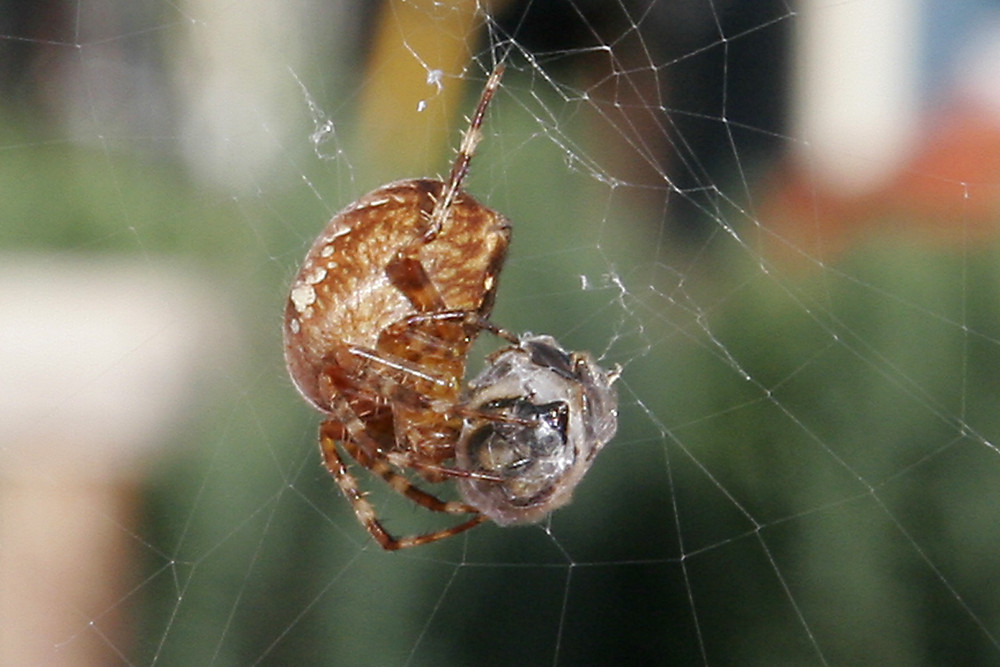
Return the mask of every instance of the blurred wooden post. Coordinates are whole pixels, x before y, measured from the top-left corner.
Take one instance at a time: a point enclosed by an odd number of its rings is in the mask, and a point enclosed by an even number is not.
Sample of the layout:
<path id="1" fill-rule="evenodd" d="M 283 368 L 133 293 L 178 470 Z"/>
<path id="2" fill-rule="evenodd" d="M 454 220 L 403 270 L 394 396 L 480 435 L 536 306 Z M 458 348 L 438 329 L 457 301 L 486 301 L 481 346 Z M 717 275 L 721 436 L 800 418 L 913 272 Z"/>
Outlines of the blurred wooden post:
<path id="1" fill-rule="evenodd" d="M 485 19 L 481 13 L 484 4 L 489 11 L 497 11 L 507 0 L 500 0 L 484 3 L 473 0 L 445 3 L 428 0 L 392 0 L 382 4 L 376 25 L 371 59 L 367 67 L 366 85 L 358 113 L 362 122 L 361 145 L 365 147 L 364 162 L 370 168 L 389 171 L 377 176 L 376 180 L 396 178 L 443 175 L 442 149 L 450 145 L 457 146 L 461 128 L 455 123 L 464 88 L 451 79 L 465 72 L 471 63 L 471 50 L 480 40 Z"/>
<path id="2" fill-rule="evenodd" d="M 155 448 L 166 441 L 194 398 L 193 382 L 223 359 L 233 329 L 202 281 L 150 261 L 127 263 L 104 257 L 92 261 L 68 259 L 66 255 L 23 258 L 7 255 L 0 260 L 0 665 L 108 665 L 127 661 L 129 642 L 126 613 L 129 595 L 144 576 L 131 561 L 143 538 L 134 533 L 134 489 Z"/>

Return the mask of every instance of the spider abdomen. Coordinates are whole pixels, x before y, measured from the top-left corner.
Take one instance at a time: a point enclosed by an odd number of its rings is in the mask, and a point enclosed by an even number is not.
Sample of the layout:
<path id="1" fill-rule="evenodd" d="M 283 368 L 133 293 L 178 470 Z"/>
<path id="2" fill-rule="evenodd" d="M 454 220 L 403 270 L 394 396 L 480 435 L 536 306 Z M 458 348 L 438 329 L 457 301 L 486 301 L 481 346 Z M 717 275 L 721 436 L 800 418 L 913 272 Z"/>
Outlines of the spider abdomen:
<path id="1" fill-rule="evenodd" d="M 300 392 L 318 408 L 329 411 L 327 400 L 319 386 L 319 377 L 333 350 L 344 345 L 374 350 L 385 329 L 421 311 L 410 296 L 392 282 L 386 268 L 402 253 L 409 253 L 418 260 L 445 308 L 450 311 L 468 311 L 487 317 L 495 296 L 497 275 L 503 263 L 510 234 L 509 222 L 503 216 L 479 204 L 470 196 L 460 192 L 453 200 L 439 231 L 428 239 L 429 218 L 446 185 L 439 180 L 413 179 L 387 184 L 367 194 L 334 216 L 309 250 L 291 288 L 286 305 L 284 326 L 285 356 L 289 372 Z"/>

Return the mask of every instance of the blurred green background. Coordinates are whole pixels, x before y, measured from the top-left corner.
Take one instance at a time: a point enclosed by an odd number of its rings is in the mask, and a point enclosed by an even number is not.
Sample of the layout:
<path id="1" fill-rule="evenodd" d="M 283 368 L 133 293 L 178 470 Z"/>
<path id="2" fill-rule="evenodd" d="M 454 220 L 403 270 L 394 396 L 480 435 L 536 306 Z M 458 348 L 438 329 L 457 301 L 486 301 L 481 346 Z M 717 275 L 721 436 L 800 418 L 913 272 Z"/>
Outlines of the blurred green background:
<path id="1" fill-rule="evenodd" d="M 263 32 L 244 41 L 246 10 L 213 3 L 124 9 L 99 22 L 89 3 L 54 37 L 30 22 L 12 24 L 0 38 L 7 68 L 7 99 L 0 123 L 0 248 L 7 257 L 29 254 L 46 267 L 74 258 L 130 257 L 153 271 L 166 264 L 196 276 L 236 326 L 232 355 L 205 361 L 182 414 L 152 438 L 165 444 L 134 480 L 134 525 L 121 525 L 131 561 L 117 572 L 122 593 L 105 611 L 80 610 L 77 632 L 52 648 L 54 657 L 97 635 L 100 664 L 222 665 L 994 664 L 1000 652 L 1000 410 L 1000 273 L 992 234 L 997 198 L 1000 173 L 984 174 L 976 185 L 948 181 L 939 236 L 905 210 L 874 203 L 857 208 L 865 233 L 816 232 L 826 247 L 803 241 L 825 217 L 781 206 L 783 156 L 795 145 L 779 109 L 765 115 L 751 96 L 743 132 L 729 124 L 744 112 L 665 99 L 699 70 L 671 66 L 670 53 L 600 36 L 620 70 L 580 41 L 528 50 L 558 15 L 519 14 L 518 2 L 436 8 L 412 4 L 300 6 L 261 43 Z M 288 285 L 313 238 L 335 211 L 386 180 L 446 172 L 453 146 L 496 56 L 510 62 L 465 188 L 514 221 L 514 239 L 493 316 L 510 330 L 543 332 L 622 366 L 620 429 L 566 508 L 539 527 L 504 529 L 489 525 L 434 545 L 388 555 L 372 543 L 318 461 L 318 415 L 298 397 L 283 369 L 279 322 Z M 726 65 L 765 41 L 785 43 L 797 25 L 794 13 L 769 6 L 731 14 L 724 41 L 709 31 L 708 51 Z M 370 483 L 372 496 L 391 529 L 407 533 L 440 524 Z M 208 113 L 213 67 L 234 73 L 219 122 Z M 215 62 L 230 39 L 248 48 L 239 67 Z M 775 98 L 782 94 L 786 62 L 770 53 Z M 583 26 L 614 26 L 623 18 L 587 14 Z M 435 58 L 459 64 L 435 86 Z M 699 48 L 689 33 L 675 49 L 695 60 Z M 663 68 L 650 88 L 637 64 Z M 722 132 L 727 158 L 700 125 Z M 116 77 L 154 89 L 115 90 Z M 154 73 L 131 79 L 121 61 Z M 818 210 L 828 201 L 815 191 L 807 200 Z M 428 103 L 421 116 L 408 94 Z M 380 103 L 402 117 L 379 116 Z"/>

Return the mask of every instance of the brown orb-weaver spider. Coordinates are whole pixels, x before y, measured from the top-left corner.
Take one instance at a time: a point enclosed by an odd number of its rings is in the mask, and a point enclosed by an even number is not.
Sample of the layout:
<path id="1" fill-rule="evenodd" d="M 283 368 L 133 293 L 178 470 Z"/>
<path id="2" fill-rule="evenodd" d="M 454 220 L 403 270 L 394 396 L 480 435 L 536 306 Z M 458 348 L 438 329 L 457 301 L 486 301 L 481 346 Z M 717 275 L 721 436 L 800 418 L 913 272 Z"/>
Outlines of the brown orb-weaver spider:
<path id="1" fill-rule="evenodd" d="M 564 352 L 554 341 L 551 354 L 537 355 L 540 347 L 504 332 L 488 322 L 510 237 L 509 221 L 460 190 L 480 136 L 483 117 L 503 74 L 499 65 L 488 79 L 447 180 L 416 179 L 393 182 L 367 194 L 334 216 L 309 250 L 287 298 L 283 330 L 286 362 L 292 380 L 306 399 L 329 417 L 320 428 L 320 446 L 324 463 L 351 504 L 358 519 L 383 548 L 391 550 L 425 544 L 460 533 L 490 518 L 500 523 L 535 520 L 569 500 L 569 492 L 553 493 L 537 476 L 547 470 L 551 488 L 565 475 L 574 487 L 596 453 L 614 431 L 615 398 L 610 386 L 618 373 L 603 373 L 584 356 Z M 412 501 L 434 512 L 475 515 L 456 526 L 417 536 L 397 538 L 385 530 L 338 450 L 338 444 L 348 455 Z M 510 396 L 499 402 L 489 393 L 486 380 L 473 384 L 472 401 L 479 394 L 492 397 L 467 408 L 462 389 L 467 355 L 475 337 L 483 328 L 512 343 L 508 353 L 528 357 L 529 365 L 517 364 L 524 379 L 519 386 L 498 368 L 490 375 L 506 390 L 532 391 L 539 386 L 548 404 L 532 411 L 534 396 Z M 416 486 L 401 472 L 410 469 L 432 484 L 455 478 L 471 484 L 461 489 L 467 502 L 443 501 Z M 549 417 L 554 390 L 572 401 L 554 422 Z M 534 477 L 531 498 L 520 480 L 525 470 Z M 595 381 L 599 389 L 576 391 L 566 385 Z M 595 420 L 603 423 L 598 438 L 584 443 Z M 554 373 L 565 375 L 559 389 L 543 377 Z M 528 465 L 535 459 L 561 459 L 561 465 Z M 552 457 L 553 432 L 566 452 Z M 508 505 L 515 514 L 499 516 L 491 507 Z M 455 466 L 458 445 L 470 467 Z M 509 363 L 502 351 L 493 356 L 494 366 Z M 536 437 L 548 443 L 542 448 L 531 445 Z M 488 451 L 504 451 L 503 457 L 490 458 Z M 484 492 L 482 485 L 496 485 L 496 492 Z M 481 508 L 473 498 L 490 497 Z M 507 502 L 495 495 L 509 490 Z"/>

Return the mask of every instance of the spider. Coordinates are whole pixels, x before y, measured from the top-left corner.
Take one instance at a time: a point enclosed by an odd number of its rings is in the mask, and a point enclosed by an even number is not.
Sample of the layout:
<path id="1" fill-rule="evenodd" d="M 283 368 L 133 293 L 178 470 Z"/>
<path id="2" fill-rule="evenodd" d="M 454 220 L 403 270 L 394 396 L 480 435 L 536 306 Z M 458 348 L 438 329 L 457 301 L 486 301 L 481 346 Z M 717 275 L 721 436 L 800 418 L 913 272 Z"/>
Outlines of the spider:
<path id="1" fill-rule="evenodd" d="M 293 382 L 306 400 L 329 417 L 320 426 L 320 448 L 324 464 L 350 503 L 358 520 L 382 548 L 392 550 L 420 545 L 456 535 L 495 515 L 477 506 L 475 493 L 464 502 L 444 501 L 414 485 L 403 471 L 413 471 L 429 484 L 454 479 L 489 485 L 510 486 L 511 471 L 484 467 L 481 436 L 467 438 L 477 446 L 475 469 L 455 465 L 456 449 L 464 431 L 483 432 L 482 422 L 497 425 L 491 442 L 503 439 L 502 423 L 516 428 L 518 441 L 547 425 L 525 407 L 513 410 L 491 404 L 472 409 L 465 405 L 462 386 L 468 352 L 478 333 L 486 329 L 513 344 L 510 354 L 533 349 L 531 339 L 524 343 L 488 322 L 511 233 L 508 220 L 460 190 L 481 135 L 480 126 L 503 73 L 502 64 L 488 78 L 446 182 L 432 179 L 401 180 L 377 188 L 335 215 L 311 247 L 292 285 L 286 305 L 283 330 L 286 364 Z M 395 537 L 385 529 L 342 456 L 342 452 L 413 502 L 432 511 L 472 517 L 445 529 L 409 537 Z M 574 448 L 579 446 L 578 416 L 556 426 L 573 435 Z M 585 358 L 578 374 L 580 381 L 594 374 Z M 559 372 L 577 373 L 576 366 L 558 363 Z M 558 392 L 539 380 L 545 397 Z M 493 364 L 508 363 L 501 353 Z M 572 357 L 555 346 L 559 356 Z M 497 381 L 505 374 L 495 369 Z"/>

